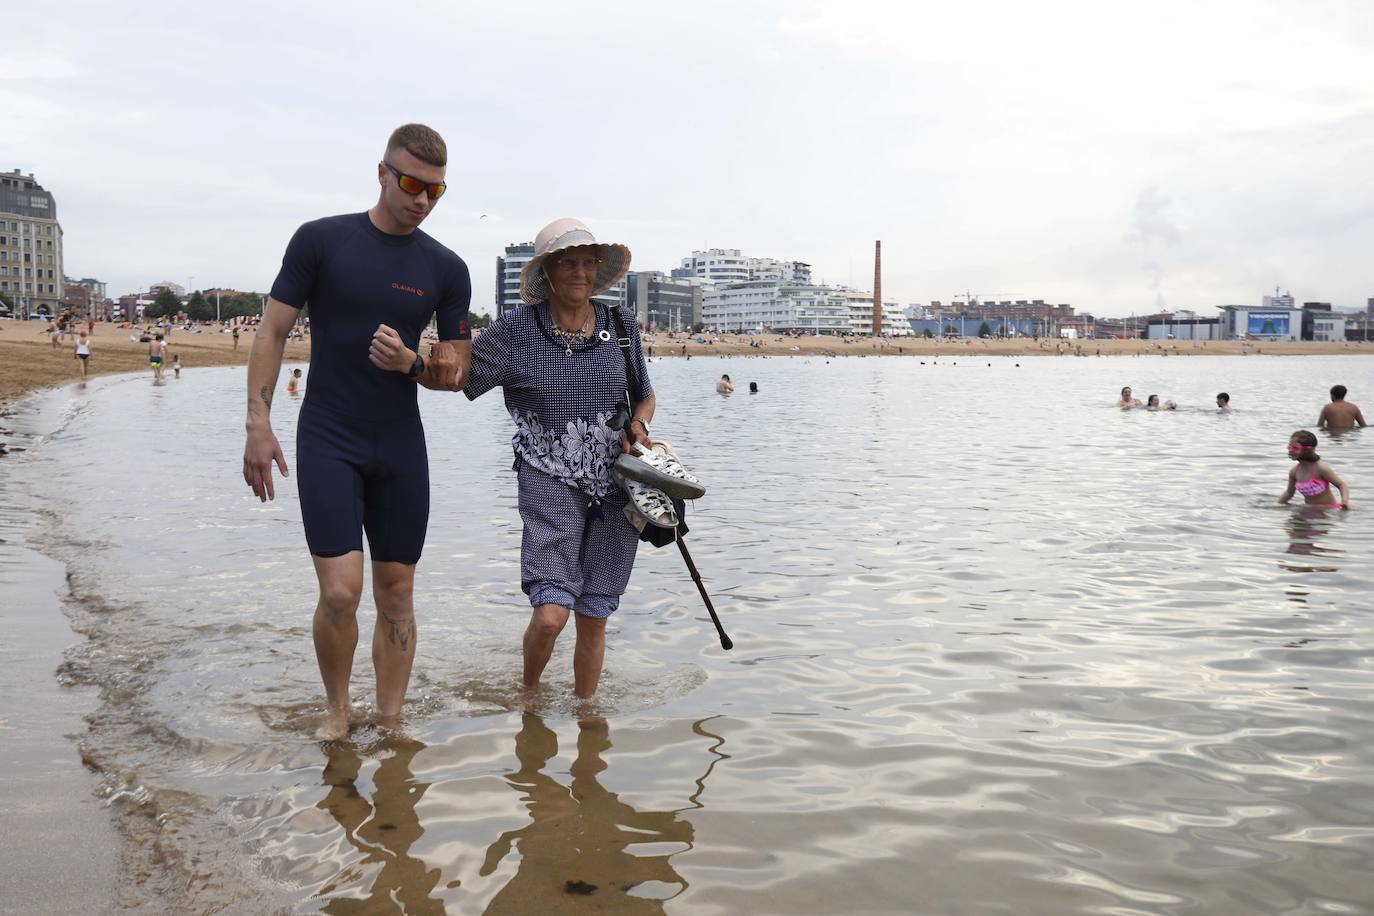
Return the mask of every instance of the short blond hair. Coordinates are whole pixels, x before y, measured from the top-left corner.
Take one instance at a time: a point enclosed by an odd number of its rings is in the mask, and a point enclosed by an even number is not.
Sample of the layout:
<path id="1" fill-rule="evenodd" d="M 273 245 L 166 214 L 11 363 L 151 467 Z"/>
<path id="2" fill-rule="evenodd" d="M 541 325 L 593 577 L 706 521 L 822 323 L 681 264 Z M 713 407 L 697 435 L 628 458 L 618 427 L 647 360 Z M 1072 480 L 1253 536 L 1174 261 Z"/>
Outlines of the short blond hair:
<path id="1" fill-rule="evenodd" d="M 440 134 L 428 126 L 417 123 L 409 123 L 395 129 L 388 140 L 386 152 L 387 156 L 398 149 L 404 149 L 421 160 L 432 165 L 442 167 L 446 166 L 447 156 L 446 144 Z"/>

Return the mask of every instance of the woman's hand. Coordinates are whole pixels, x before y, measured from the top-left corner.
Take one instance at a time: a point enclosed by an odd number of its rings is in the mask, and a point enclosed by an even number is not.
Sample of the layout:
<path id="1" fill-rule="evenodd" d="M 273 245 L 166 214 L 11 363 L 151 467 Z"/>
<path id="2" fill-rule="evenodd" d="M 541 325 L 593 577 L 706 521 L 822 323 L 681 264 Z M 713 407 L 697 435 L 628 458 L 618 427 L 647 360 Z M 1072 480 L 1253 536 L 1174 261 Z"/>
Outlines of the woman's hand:
<path id="1" fill-rule="evenodd" d="M 649 437 L 647 422 L 636 416 L 622 429 L 622 450 L 627 453 L 634 454 L 639 450 L 634 446 L 639 445 L 646 450 L 650 449 L 653 443 Z"/>

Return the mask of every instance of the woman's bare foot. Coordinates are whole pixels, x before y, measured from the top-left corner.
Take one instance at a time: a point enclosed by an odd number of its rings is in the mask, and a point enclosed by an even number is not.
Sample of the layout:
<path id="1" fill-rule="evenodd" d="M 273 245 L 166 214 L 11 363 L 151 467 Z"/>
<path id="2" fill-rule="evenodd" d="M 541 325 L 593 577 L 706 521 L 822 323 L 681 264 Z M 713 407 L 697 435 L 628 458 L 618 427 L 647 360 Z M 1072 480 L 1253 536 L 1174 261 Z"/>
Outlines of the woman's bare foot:
<path id="1" fill-rule="evenodd" d="M 345 739 L 349 732 L 349 714 L 347 709 L 328 708 L 325 713 L 324 720 L 315 733 L 315 739 L 323 741 L 333 741 Z"/>

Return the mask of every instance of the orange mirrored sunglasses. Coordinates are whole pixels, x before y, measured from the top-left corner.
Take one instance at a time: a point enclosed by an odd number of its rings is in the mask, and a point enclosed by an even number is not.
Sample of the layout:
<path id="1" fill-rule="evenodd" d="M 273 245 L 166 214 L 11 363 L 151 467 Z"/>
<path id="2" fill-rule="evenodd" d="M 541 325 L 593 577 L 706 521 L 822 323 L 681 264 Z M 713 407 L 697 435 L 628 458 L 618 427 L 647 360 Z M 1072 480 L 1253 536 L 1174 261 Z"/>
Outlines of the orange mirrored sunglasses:
<path id="1" fill-rule="evenodd" d="M 446 182 L 428 183 L 420 179 L 402 172 L 387 161 L 383 160 L 383 165 L 396 176 L 398 186 L 403 192 L 413 196 L 424 191 L 430 200 L 437 200 L 446 192 Z"/>

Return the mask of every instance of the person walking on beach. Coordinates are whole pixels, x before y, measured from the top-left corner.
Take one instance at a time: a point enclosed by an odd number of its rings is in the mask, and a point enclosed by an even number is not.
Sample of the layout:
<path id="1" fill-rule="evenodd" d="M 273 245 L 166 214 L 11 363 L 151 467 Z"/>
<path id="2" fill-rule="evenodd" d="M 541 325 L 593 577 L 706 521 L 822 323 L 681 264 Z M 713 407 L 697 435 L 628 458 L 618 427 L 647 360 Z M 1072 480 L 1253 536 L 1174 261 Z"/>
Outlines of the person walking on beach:
<path id="1" fill-rule="evenodd" d="M 174 378 L 179 379 L 182 366 L 180 362 L 178 354 L 173 354 L 172 359 L 172 368 L 174 372 Z"/>
<path id="2" fill-rule="evenodd" d="M 1287 487 L 1277 502 L 1287 504 L 1295 492 L 1303 496 L 1306 504 L 1337 506 L 1342 509 L 1349 509 L 1349 490 L 1347 484 L 1316 453 L 1317 437 L 1309 430 L 1298 430 L 1290 438 L 1287 449 L 1289 457 L 1295 462 L 1288 475 Z M 1341 495 L 1338 501 L 1332 491 L 1333 486 Z"/>
<path id="3" fill-rule="evenodd" d="M 1344 385 L 1335 385 L 1330 390 L 1331 402 L 1323 406 L 1317 424 L 1318 428 L 1341 430 L 1367 426 L 1359 407 L 1353 403 L 1345 400 L 1347 389 Z"/>
<path id="4" fill-rule="evenodd" d="M 520 273 L 520 296 L 525 304 L 505 312 L 482 333 L 472 348 L 472 374 L 463 393 L 472 400 L 500 385 L 516 428 L 513 440 L 519 511 L 522 519 L 521 586 L 533 610 L 523 638 L 523 685 L 535 689 L 570 616 L 575 616 L 574 696 L 586 700 L 596 693 L 603 665 L 607 619 L 616 611 L 629 580 L 639 541 L 638 531 L 625 517 L 626 496 L 612 480 L 611 469 L 618 456 L 637 443 L 650 448 L 649 427 L 656 405 L 634 313 L 593 301 L 627 274 L 631 253 L 625 245 L 599 243 L 583 222 L 566 217 L 546 225 L 535 238 L 535 254 Z M 617 412 L 624 409 L 628 385 L 626 360 L 616 340 L 627 336 L 641 389 L 629 392 L 635 410 L 617 433 Z"/>
<path id="5" fill-rule="evenodd" d="M 160 383 L 163 379 L 163 364 L 167 348 L 163 335 L 159 333 L 149 343 L 149 364 L 153 371 L 154 383 Z"/>
<path id="6" fill-rule="evenodd" d="M 233 324 L 231 332 L 232 336 L 232 349 L 236 352 L 240 338 L 240 326 L 236 323 Z"/>
<path id="7" fill-rule="evenodd" d="M 363 585 L 363 534 L 368 538 L 377 618 L 372 637 L 378 713 L 387 722 L 401 713 L 417 645 L 412 591 L 429 515 L 429 466 L 415 387 L 458 391 L 466 380 L 471 336 L 468 313 L 471 296 L 470 274 L 464 260 L 418 228 L 445 192 L 446 144 L 429 126 L 408 123 L 392 132 L 376 172 L 381 191 L 371 210 L 316 220 L 300 227 L 289 242 L 250 353 L 243 478 L 262 502 L 274 498 L 272 464 L 286 477 L 288 466 L 269 419 L 286 340 L 302 308 L 308 304 L 315 334 L 310 363 L 312 379 L 297 421 L 297 484 L 305 535 L 320 588 L 313 620 L 314 645 L 327 699 L 327 712 L 317 737 L 334 740 L 347 735 L 350 709 L 349 683 L 358 636 L 356 616 Z M 430 318 L 437 317 L 439 341 L 426 361 L 417 351 Z"/>
<path id="8" fill-rule="evenodd" d="M 80 362 L 81 371 L 83 380 L 87 378 L 88 374 L 88 361 L 91 353 L 89 337 L 87 331 L 82 331 L 77 341 L 74 346 L 73 354 Z"/>

